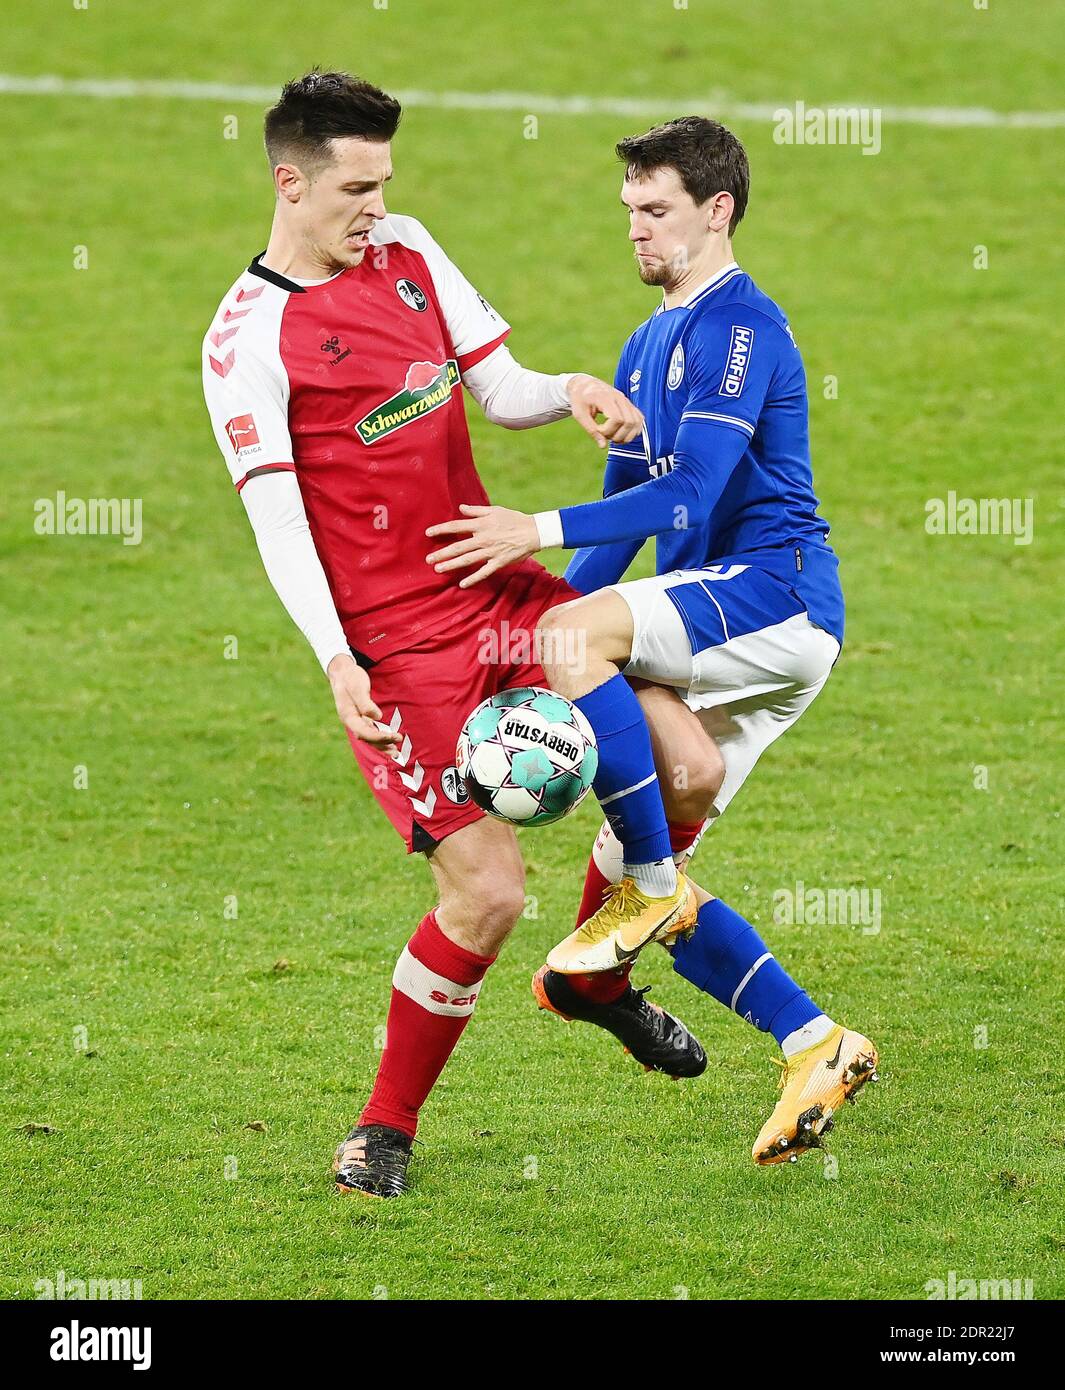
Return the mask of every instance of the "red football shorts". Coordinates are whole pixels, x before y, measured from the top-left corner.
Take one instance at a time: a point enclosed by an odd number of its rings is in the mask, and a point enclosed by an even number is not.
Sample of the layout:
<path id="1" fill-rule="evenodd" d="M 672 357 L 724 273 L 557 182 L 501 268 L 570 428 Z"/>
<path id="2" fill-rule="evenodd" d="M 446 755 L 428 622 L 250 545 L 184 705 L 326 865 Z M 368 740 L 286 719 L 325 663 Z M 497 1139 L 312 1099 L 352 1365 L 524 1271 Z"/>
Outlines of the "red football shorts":
<path id="1" fill-rule="evenodd" d="M 402 739 L 396 757 L 351 738 L 356 759 L 377 800 L 411 852 L 432 849 L 435 843 L 485 815 L 471 800 L 455 768 L 456 741 L 467 716 L 481 702 L 503 689 L 545 684 L 544 673 L 535 653 L 535 623 L 546 609 L 581 596 L 564 580 L 539 567 L 516 575 L 483 612 L 412 649 L 390 654 L 369 669 L 371 694 L 384 719 Z"/>

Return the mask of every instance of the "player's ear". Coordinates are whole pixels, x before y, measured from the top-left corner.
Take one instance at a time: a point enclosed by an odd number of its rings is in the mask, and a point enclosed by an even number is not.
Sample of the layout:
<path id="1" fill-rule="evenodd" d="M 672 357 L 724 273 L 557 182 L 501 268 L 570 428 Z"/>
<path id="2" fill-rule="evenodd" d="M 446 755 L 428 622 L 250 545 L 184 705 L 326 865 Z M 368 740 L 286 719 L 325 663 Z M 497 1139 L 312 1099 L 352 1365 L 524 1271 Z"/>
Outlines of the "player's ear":
<path id="1" fill-rule="evenodd" d="M 721 231 L 728 228 L 733 214 L 735 200 L 732 194 L 722 190 L 710 200 L 709 209 L 708 229 L 714 231 Z"/>
<path id="2" fill-rule="evenodd" d="M 279 196 L 292 204 L 297 202 L 306 188 L 306 181 L 301 171 L 295 165 L 279 164 L 274 168 L 274 175 L 275 187 Z"/>

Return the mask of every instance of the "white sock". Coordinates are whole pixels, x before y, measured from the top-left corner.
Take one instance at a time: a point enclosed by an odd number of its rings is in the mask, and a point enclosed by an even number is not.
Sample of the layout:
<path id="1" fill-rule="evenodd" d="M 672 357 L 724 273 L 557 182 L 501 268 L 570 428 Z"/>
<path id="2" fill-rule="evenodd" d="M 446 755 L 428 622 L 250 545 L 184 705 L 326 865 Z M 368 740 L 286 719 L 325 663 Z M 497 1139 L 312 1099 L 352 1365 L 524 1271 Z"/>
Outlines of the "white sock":
<path id="1" fill-rule="evenodd" d="M 821 1014 L 804 1025 L 788 1034 L 782 1042 L 781 1047 L 785 1057 L 790 1057 L 824 1040 L 836 1025 L 827 1015 Z"/>
<path id="2" fill-rule="evenodd" d="M 639 888 L 650 897 L 665 898 L 675 893 L 677 886 L 677 874 L 676 865 L 671 856 L 654 862 L 634 865 L 626 863 L 623 866 L 623 876 L 631 877 Z"/>

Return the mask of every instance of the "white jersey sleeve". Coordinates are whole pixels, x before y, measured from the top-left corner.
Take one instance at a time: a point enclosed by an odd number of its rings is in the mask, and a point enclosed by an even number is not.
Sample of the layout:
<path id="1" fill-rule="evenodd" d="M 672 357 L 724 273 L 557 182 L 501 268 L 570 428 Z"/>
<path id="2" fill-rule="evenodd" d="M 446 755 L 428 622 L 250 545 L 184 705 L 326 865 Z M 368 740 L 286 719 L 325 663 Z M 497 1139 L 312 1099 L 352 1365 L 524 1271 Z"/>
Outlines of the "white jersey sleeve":
<path id="1" fill-rule="evenodd" d="M 373 244 L 386 246 L 391 242 L 398 242 L 421 255 L 427 265 L 455 350 L 460 373 L 464 373 L 494 350 L 507 336 L 511 327 L 472 285 L 431 236 L 421 223 L 408 216 L 390 214 L 376 226 L 373 236 Z"/>
<path id="2" fill-rule="evenodd" d="M 202 362 L 204 395 L 216 440 L 238 491 L 251 472 L 266 468 L 295 471 L 288 422 L 289 385 L 279 346 L 281 316 L 287 295 L 261 280 L 245 274 L 221 303 L 203 344 Z"/>
<path id="3" fill-rule="evenodd" d="M 298 482 L 294 474 L 280 472 L 274 477 L 255 477 L 241 493 L 267 576 L 290 617 L 309 642 L 322 668 L 326 671 L 333 656 L 350 652 L 310 530 Z"/>
<path id="4" fill-rule="evenodd" d="M 289 615 L 306 637 L 324 670 L 335 655 L 350 652 L 311 533 L 297 479 L 288 424 L 289 382 L 279 349 L 281 317 L 287 295 L 253 276 L 244 275 L 225 298 L 203 343 L 203 389 L 215 437 L 250 519 L 267 576 Z"/>
<path id="5" fill-rule="evenodd" d="M 573 374 L 547 375 L 523 367 L 515 361 L 505 345 L 496 345 L 484 359 L 467 369 L 463 379 L 465 385 L 478 403 L 489 421 L 511 429 L 525 429 L 553 422 L 567 417 L 573 412 L 567 389 Z"/>

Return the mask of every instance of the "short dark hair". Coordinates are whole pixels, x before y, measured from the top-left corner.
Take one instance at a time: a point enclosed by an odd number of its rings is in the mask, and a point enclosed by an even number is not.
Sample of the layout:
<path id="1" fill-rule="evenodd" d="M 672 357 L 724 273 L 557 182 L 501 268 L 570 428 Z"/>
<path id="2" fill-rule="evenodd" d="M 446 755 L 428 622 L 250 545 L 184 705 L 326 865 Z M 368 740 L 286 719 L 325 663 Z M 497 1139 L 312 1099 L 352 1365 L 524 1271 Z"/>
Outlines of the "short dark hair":
<path id="1" fill-rule="evenodd" d="M 264 129 L 266 150 L 272 167 L 287 160 L 295 161 L 306 173 L 332 163 L 331 141 L 335 138 L 356 137 L 384 143 L 392 138 L 400 122 L 401 107 L 399 102 L 371 83 L 345 72 L 322 72 L 316 68 L 285 85 L 277 102 L 266 114 Z"/>
<path id="2" fill-rule="evenodd" d="M 709 118 L 688 115 L 654 127 L 644 134 L 623 139 L 616 146 L 617 155 L 626 165 L 627 178 L 639 179 L 663 167 L 675 168 L 684 188 L 697 204 L 702 204 L 718 192 L 727 191 L 733 196 L 735 206 L 729 229 L 730 236 L 744 215 L 748 201 L 750 177 L 746 152 L 738 138 L 724 126 Z"/>

